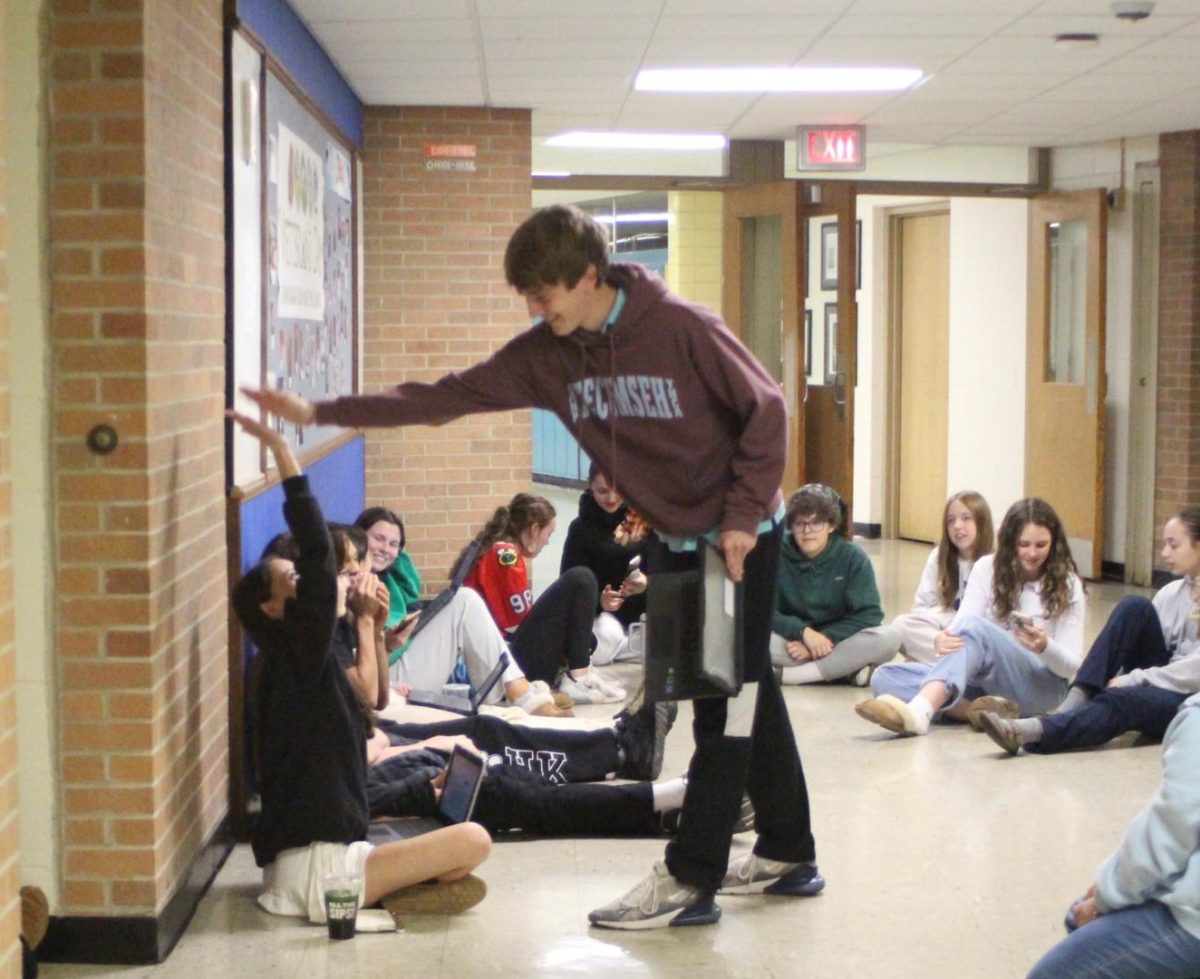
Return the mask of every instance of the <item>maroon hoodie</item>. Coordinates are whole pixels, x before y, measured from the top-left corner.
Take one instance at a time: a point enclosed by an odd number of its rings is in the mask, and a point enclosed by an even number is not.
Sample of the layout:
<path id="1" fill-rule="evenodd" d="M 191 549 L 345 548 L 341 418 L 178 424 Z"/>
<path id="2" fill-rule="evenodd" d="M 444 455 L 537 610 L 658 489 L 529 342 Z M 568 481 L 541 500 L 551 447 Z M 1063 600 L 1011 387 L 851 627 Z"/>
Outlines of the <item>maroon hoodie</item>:
<path id="1" fill-rule="evenodd" d="M 658 531 L 675 536 L 694 536 L 715 528 L 756 533 L 757 524 L 775 510 L 786 457 L 786 412 L 779 386 L 715 313 L 670 293 L 660 278 L 636 265 L 613 264 L 606 282 L 625 291 L 626 301 L 615 324 L 603 334 L 580 330 L 560 339 L 543 322 L 532 326 L 480 364 L 429 384 L 409 382 L 377 395 L 351 396 L 316 404 L 316 422 L 356 427 L 446 423 L 465 414 L 536 407 L 552 410 L 567 426 L 590 457 L 609 475 L 633 508 Z"/>

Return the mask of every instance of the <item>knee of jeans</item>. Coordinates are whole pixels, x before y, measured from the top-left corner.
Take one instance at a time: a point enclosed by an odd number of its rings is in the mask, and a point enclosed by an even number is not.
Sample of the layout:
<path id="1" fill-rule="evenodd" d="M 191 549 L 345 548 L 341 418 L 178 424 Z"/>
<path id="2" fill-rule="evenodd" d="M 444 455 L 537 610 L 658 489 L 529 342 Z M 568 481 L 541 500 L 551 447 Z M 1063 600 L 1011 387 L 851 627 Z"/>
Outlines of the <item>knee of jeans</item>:
<path id="1" fill-rule="evenodd" d="M 954 631 L 961 638 L 980 638 L 990 630 L 997 628 L 996 626 L 981 617 L 975 616 L 966 616 L 957 625 Z"/>

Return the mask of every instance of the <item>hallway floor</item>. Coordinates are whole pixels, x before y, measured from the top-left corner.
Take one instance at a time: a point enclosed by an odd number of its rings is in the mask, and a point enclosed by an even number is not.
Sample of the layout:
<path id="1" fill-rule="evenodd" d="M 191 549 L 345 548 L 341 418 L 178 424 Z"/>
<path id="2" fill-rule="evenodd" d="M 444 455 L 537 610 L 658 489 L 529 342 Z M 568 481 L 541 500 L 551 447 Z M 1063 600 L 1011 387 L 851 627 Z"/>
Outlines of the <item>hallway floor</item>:
<path id="1" fill-rule="evenodd" d="M 625 933 L 588 929 L 585 914 L 639 881 L 662 852 L 663 839 L 601 840 L 499 839 L 482 871 L 490 893 L 478 908 L 457 917 L 409 918 L 403 931 L 332 944 L 323 929 L 268 917 L 252 901 L 259 877 L 247 846 L 235 849 L 167 963 L 146 967 L 43 966 L 44 977 L 255 977 L 374 976 L 460 977 L 685 976 L 691 979 L 726 977 L 1021 977 L 1045 949 L 1062 937 L 1062 914 L 1159 782 L 1159 747 L 1149 743 L 1054 757 L 1006 757 L 984 737 L 964 727 L 939 727 L 926 738 L 896 739 L 856 717 L 852 706 L 869 693 L 845 686 L 785 690 L 808 779 L 821 870 L 829 883 L 823 895 L 808 899 L 749 897 L 719 899 L 725 915 L 716 927 Z M 907 608 L 928 548 L 903 542 L 868 542 L 889 617 Z M 684 771 L 690 754 L 689 708 L 684 704 L 667 744 L 666 777 Z M 1136 590 L 1102 583 L 1089 587 L 1088 640 L 1095 636 L 1116 599 Z M 555 492 L 561 522 L 553 544 L 560 544 L 577 495 Z M 539 577 L 557 568 L 557 552 L 539 558 Z M 622 666 L 622 677 L 632 684 L 637 668 Z M 736 853 L 751 844 L 748 835 L 735 841 Z"/>

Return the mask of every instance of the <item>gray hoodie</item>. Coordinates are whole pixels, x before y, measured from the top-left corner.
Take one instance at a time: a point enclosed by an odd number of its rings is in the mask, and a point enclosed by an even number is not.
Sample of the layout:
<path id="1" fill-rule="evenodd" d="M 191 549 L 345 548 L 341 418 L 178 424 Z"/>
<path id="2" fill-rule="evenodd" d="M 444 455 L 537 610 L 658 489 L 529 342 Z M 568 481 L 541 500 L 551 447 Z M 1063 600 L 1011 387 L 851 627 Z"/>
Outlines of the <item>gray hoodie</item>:
<path id="1" fill-rule="evenodd" d="M 1119 847 L 1097 871 L 1095 900 L 1102 914 L 1154 900 L 1167 906 L 1179 926 L 1200 939 L 1200 759 L 1200 695 L 1193 695 L 1181 705 L 1165 735 L 1163 745 L 1163 778 L 1149 805 L 1132 820 Z"/>

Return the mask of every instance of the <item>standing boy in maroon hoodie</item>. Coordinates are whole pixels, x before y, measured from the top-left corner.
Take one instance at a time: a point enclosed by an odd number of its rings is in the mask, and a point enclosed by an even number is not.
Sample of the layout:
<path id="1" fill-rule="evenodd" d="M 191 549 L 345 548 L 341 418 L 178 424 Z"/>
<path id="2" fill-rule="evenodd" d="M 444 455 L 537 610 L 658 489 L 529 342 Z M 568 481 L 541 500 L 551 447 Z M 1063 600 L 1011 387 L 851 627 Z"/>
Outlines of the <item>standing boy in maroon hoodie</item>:
<path id="1" fill-rule="evenodd" d="M 816 868 L 806 786 L 793 733 L 768 653 L 780 541 L 781 483 L 786 454 L 786 413 L 778 385 L 714 312 L 669 293 L 661 280 L 635 265 L 609 264 L 606 234 L 596 222 L 575 207 L 553 206 L 534 213 L 512 235 L 505 254 L 505 276 L 540 320 L 480 364 L 431 384 L 407 383 L 378 394 L 314 403 L 284 392 L 246 391 L 262 407 L 298 424 L 377 426 L 443 423 L 470 413 L 537 407 L 551 410 L 568 426 L 588 454 L 671 548 L 662 571 L 696 566 L 696 539 L 705 535 L 721 549 L 731 579 L 744 582 L 744 687 L 737 697 L 695 700 L 694 749 L 680 831 L 649 876 L 618 900 L 589 914 L 595 926 L 630 929 L 715 923 L 720 916 L 714 893 L 817 894 L 825 885 Z M 756 813 L 754 851 L 728 864 L 730 840 L 743 792 L 748 791 Z"/>

